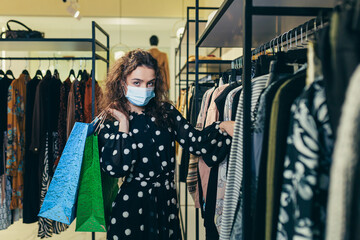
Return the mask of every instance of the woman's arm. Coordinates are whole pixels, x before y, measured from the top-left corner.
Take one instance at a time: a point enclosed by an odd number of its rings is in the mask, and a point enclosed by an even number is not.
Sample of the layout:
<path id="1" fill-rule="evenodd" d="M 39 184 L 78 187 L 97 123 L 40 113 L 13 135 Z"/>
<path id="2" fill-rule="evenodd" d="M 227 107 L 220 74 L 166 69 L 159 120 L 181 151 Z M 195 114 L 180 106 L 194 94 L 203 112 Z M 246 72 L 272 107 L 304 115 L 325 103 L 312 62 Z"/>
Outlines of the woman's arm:
<path id="1" fill-rule="evenodd" d="M 225 122 L 221 122 L 220 125 L 219 124 L 221 130 L 226 132 L 232 137 L 233 137 L 234 129 L 234 127 L 235 121 L 223 121 Z"/>
<path id="2" fill-rule="evenodd" d="M 185 119 L 183 117 L 177 109 L 168 103 L 169 110 L 170 113 L 168 117 L 172 118 L 173 122 L 173 126 L 175 138 L 180 144 L 184 149 L 188 149 L 190 153 L 198 156 L 202 156 L 205 162 L 208 166 L 212 166 L 219 163 L 224 160 L 226 156 L 230 152 L 231 138 L 232 133 L 233 135 L 233 130 L 234 122 L 216 122 L 211 125 L 200 131 L 196 129 Z"/>

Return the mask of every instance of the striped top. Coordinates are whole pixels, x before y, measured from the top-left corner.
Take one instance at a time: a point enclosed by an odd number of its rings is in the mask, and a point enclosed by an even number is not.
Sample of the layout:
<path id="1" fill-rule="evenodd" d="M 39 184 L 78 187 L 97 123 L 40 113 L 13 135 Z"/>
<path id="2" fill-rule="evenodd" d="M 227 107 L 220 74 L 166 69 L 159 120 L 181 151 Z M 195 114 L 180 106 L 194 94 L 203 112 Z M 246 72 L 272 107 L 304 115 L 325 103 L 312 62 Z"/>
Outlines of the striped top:
<path id="1" fill-rule="evenodd" d="M 234 222 L 237 206 L 240 199 L 240 189 L 242 184 L 243 172 L 243 106 L 244 96 L 242 91 L 236 115 L 233 140 L 230 154 L 225 195 L 220 237 L 221 240 L 225 240 L 229 239 L 232 231 L 232 227 L 234 224 L 234 236 L 241 236 L 241 230 L 237 235 L 235 230 L 242 226 L 242 222 Z M 253 112 L 262 91 L 265 87 L 269 76 L 269 74 L 252 79 L 251 111 Z"/>

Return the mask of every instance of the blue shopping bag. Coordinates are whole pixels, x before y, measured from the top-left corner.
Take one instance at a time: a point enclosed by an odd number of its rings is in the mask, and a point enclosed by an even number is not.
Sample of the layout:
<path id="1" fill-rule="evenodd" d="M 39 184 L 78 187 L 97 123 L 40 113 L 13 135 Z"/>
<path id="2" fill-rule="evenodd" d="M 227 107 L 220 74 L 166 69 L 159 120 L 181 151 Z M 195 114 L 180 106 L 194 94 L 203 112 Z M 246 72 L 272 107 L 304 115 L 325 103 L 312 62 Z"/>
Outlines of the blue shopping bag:
<path id="1" fill-rule="evenodd" d="M 68 139 L 48 190 L 38 216 L 70 225 L 75 218 L 76 210 L 76 204 L 79 182 L 82 163 L 86 139 L 87 137 L 94 133 L 96 125 L 95 123 L 84 123 L 76 122 Z"/>

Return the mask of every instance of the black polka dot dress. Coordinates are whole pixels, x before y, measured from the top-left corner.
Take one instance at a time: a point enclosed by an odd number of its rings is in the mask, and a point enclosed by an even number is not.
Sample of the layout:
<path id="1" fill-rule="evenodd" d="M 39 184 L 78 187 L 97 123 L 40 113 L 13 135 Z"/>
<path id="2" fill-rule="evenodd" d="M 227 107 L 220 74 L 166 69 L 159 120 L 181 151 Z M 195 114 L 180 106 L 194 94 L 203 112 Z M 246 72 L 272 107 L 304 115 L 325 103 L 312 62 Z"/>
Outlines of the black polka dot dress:
<path id="1" fill-rule="evenodd" d="M 102 170 L 116 178 L 124 177 L 124 181 L 112 206 L 110 225 L 107 235 L 107 240 L 128 239 L 175 239 L 181 239 L 180 227 L 178 215 L 178 204 L 174 180 L 175 164 L 175 140 L 184 148 L 188 148 L 191 153 L 202 156 L 207 165 L 212 166 L 222 161 L 229 152 L 230 148 L 231 138 L 228 134 L 219 130 L 219 122 L 215 123 L 201 131 L 195 130 L 172 105 L 165 103 L 171 113 L 166 117 L 174 119 L 170 127 L 159 126 L 155 124 L 155 118 L 144 114 L 131 113 L 129 134 L 119 132 L 119 121 L 106 121 L 102 127 L 99 136 L 100 159 Z M 216 144 L 220 141 L 224 144 Z"/>

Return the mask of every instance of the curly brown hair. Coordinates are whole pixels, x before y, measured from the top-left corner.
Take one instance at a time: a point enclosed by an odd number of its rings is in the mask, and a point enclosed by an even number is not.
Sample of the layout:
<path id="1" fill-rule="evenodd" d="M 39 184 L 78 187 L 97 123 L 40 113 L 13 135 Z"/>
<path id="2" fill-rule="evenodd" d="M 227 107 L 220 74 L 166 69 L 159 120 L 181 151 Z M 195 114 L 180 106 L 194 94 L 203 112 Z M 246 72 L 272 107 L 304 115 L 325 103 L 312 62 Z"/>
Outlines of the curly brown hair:
<path id="1" fill-rule="evenodd" d="M 144 50 L 138 49 L 129 52 L 115 62 L 108 75 L 105 85 L 105 93 L 101 100 L 101 109 L 105 109 L 109 104 L 114 103 L 113 107 L 124 113 L 129 118 L 130 109 L 129 102 L 125 96 L 125 87 L 127 78 L 138 66 L 144 66 L 154 70 L 156 79 L 155 84 L 155 96 L 145 107 L 145 113 L 156 119 L 155 123 L 159 126 L 168 126 L 169 122 L 166 118 L 168 115 L 168 111 L 165 107 L 164 102 L 169 102 L 168 95 L 158 64 L 156 59 L 152 57 L 150 53 Z"/>

